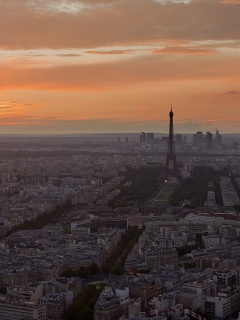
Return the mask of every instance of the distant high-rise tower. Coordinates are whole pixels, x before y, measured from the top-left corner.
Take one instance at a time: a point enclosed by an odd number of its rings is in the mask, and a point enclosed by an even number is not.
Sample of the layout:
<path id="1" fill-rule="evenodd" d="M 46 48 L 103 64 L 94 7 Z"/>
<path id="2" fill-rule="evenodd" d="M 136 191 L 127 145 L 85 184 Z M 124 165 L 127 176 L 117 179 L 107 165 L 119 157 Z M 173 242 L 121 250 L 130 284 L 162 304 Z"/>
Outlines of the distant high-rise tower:
<path id="1" fill-rule="evenodd" d="M 205 145 L 204 142 L 204 136 L 202 132 L 201 131 L 197 131 L 199 132 L 196 132 L 196 134 L 193 134 L 193 147 L 196 147 L 200 149 L 203 149 Z"/>
<path id="2" fill-rule="evenodd" d="M 177 149 L 177 150 L 181 150 L 183 145 L 183 139 L 182 134 L 175 134 L 175 145 Z"/>
<path id="3" fill-rule="evenodd" d="M 168 153 L 167 153 L 165 165 L 163 175 L 160 177 L 161 181 L 161 182 L 169 177 L 174 177 L 180 181 L 178 182 L 182 182 L 182 176 L 177 163 L 174 145 L 174 138 L 173 121 L 173 117 L 174 115 L 171 106 L 171 110 L 169 114 L 170 119 L 169 130 L 168 149 Z"/>
<path id="4" fill-rule="evenodd" d="M 213 137 L 212 133 L 208 131 L 206 134 L 205 138 L 206 148 L 206 149 L 210 150 L 213 149 Z"/>
<path id="5" fill-rule="evenodd" d="M 142 132 L 142 142 L 145 143 L 146 143 L 147 140 L 147 136 L 145 132 Z"/>
<path id="6" fill-rule="evenodd" d="M 147 142 L 152 142 L 150 141 L 154 140 L 154 134 L 152 133 L 147 133 Z"/>
<path id="7" fill-rule="evenodd" d="M 216 136 L 214 142 L 215 147 L 217 148 L 222 147 L 222 135 L 218 132 L 220 131 L 216 130 Z"/>

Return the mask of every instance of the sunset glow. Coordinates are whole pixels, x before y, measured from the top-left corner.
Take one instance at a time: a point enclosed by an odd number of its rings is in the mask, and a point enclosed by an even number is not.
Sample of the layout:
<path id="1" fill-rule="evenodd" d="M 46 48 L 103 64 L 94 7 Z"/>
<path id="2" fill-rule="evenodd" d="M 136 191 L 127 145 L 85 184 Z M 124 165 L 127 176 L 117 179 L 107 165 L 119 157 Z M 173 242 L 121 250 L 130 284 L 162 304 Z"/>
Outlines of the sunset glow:
<path id="1" fill-rule="evenodd" d="M 0 133 L 87 133 L 110 132 L 139 132 L 144 131 L 167 132 L 169 107 L 173 103 L 175 118 L 175 132 L 184 133 L 219 129 L 223 133 L 240 133 L 240 1 L 234 0 L 83 0 L 0 0 L 0 73 Z"/>

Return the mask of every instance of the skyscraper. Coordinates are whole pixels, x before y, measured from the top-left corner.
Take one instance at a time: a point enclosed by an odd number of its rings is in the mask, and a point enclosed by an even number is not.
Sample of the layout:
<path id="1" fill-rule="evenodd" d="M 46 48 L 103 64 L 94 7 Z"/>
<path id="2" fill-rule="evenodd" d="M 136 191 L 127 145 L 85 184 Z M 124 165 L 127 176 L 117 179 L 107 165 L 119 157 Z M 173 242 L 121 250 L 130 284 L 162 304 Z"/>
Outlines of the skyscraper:
<path id="1" fill-rule="evenodd" d="M 151 142 L 154 138 L 154 134 L 152 133 L 147 133 L 147 142 Z"/>
<path id="2" fill-rule="evenodd" d="M 177 149 L 177 150 L 181 150 L 182 149 L 182 145 L 183 139 L 182 138 L 182 134 L 175 134 L 175 145 Z"/>
<path id="3" fill-rule="evenodd" d="M 142 132 L 142 142 L 145 143 L 146 143 L 147 139 L 147 137 L 146 133 Z"/>
<path id="4" fill-rule="evenodd" d="M 218 133 L 220 132 L 217 130 L 216 131 L 216 136 L 214 142 L 215 147 L 218 148 L 222 146 L 222 135 Z"/>
<path id="5" fill-rule="evenodd" d="M 212 150 L 213 148 L 213 137 L 212 133 L 208 131 L 206 134 L 205 138 L 206 148 L 208 150 Z"/>
<path id="6" fill-rule="evenodd" d="M 200 149 L 203 149 L 205 144 L 204 141 L 204 136 L 202 132 L 201 131 L 197 131 L 199 132 L 196 132 L 196 134 L 193 134 L 193 147 L 196 147 Z"/>

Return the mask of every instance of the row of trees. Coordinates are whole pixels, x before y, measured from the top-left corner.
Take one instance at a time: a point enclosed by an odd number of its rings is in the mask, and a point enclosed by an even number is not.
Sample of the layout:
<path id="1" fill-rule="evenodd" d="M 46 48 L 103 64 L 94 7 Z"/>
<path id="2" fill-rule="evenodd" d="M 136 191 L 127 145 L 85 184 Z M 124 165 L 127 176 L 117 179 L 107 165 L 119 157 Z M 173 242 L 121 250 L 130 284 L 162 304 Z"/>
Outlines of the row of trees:
<path id="1" fill-rule="evenodd" d="M 89 276 L 98 274 L 99 272 L 99 268 L 97 264 L 96 263 L 92 263 L 89 267 L 85 267 L 83 266 L 80 268 L 76 270 L 72 270 L 70 269 L 66 270 L 62 273 L 62 277 L 66 277 L 69 278 L 74 277 L 78 277 L 85 278 Z"/>
<path id="2" fill-rule="evenodd" d="M 140 229 L 136 226 L 129 226 L 129 227 L 121 242 L 117 247 L 112 254 L 107 260 L 105 265 L 103 269 L 104 272 L 110 272 L 117 275 L 122 274 L 125 261 L 127 257 L 135 243 L 137 243 L 140 235 L 141 235 L 144 229 L 144 227 L 140 228 Z"/>
<path id="3" fill-rule="evenodd" d="M 157 179 L 161 174 L 162 170 L 162 166 L 147 166 L 149 167 L 144 167 L 137 169 L 128 168 L 124 175 L 125 177 L 125 181 L 131 181 L 133 185 L 129 186 L 124 186 L 123 184 L 120 188 L 121 193 L 116 197 L 112 200 L 108 202 L 111 207 L 120 207 L 132 205 L 136 201 L 142 203 L 149 199 L 149 198 L 157 188 Z"/>
<path id="4" fill-rule="evenodd" d="M 122 252 L 117 261 L 113 267 L 111 271 L 113 274 L 118 275 L 122 274 L 124 270 L 124 265 L 127 258 L 133 247 L 138 241 L 139 237 L 142 233 L 144 231 L 145 227 L 143 227 L 139 229 L 135 226 L 136 227 L 131 227 L 133 228 L 132 232 L 131 237 L 127 237 L 123 239 L 122 244 Z"/>
<path id="5" fill-rule="evenodd" d="M 70 202 L 69 204 L 68 204 L 64 206 L 58 207 L 53 211 L 49 213 L 46 212 L 39 216 L 37 218 L 30 221 L 27 221 L 13 228 L 6 233 L 5 236 L 9 236 L 11 234 L 20 230 L 31 230 L 40 229 L 46 225 L 52 223 L 57 222 L 59 218 L 62 214 L 67 213 L 71 209 L 72 205 Z"/>
<path id="6" fill-rule="evenodd" d="M 214 190 L 217 196 L 216 201 L 221 202 L 220 182 L 220 178 L 224 173 L 224 172 L 216 170 L 210 167 L 200 166 L 194 168 L 191 173 L 190 177 L 185 179 L 180 187 L 175 190 L 169 198 L 170 203 L 175 206 L 179 204 L 183 199 L 189 200 L 193 207 L 199 206 L 203 206 L 205 201 L 207 198 L 207 192 L 213 189 L 207 185 L 209 181 L 213 182 Z M 221 205 L 221 203 L 218 204 Z"/>
<path id="7" fill-rule="evenodd" d="M 69 320 L 91 320 L 93 316 L 95 303 L 96 303 L 98 299 L 100 294 L 104 288 L 104 285 L 97 286 L 89 284 L 85 289 L 74 302 L 67 310 L 64 315 L 62 319 Z M 122 273 L 125 261 L 134 244 L 138 242 L 139 237 L 142 233 L 145 227 L 139 228 L 136 226 L 129 226 L 129 227 L 126 233 L 123 237 L 121 243 L 117 247 L 112 254 L 107 260 L 105 265 L 102 271 L 106 272 L 110 272 L 114 274 L 120 274 Z M 82 267 L 78 270 L 68 270 L 63 272 L 62 276 L 69 277 L 79 276 L 84 278 L 90 275 L 99 273 L 99 268 L 94 262 L 88 267 Z"/>
<path id="8" fill-rule="evenodd" d="M 202 243 L 199 242 L 194 245 L 188 245 L 180 247 L 177 247 L 176 249 L 178 253 L 178 256 L 183 256 L 189 253 L 191 253 L 192 250 L 195 250 L 200 248 L 200 249 L 204 247 Z"/>
<path id="9" fill-rule="evenodd" d="M 111 255 L 107 260 L 102 270 L 100 270 L 106 273 L 119 274 L 123 272 L 124 263 L 133 247 L 138 241 L 139 237 L 142 233 L 145 227 L 139 228 L 136 226 L 129 226 L 129 227 L 126 233 L 123 237 L 121 242 L 116 248 Z M 68 277 L 78 277 L 85 278 L 92 275 L 98 274 L 100 271 L 98 266 L 96 263 L 92 263 L 88 268 L 83 266 L 77 270 L 73 270 L 69 269 L 63 272 L 61 276 Z"/>
<path id="10" fill-rule="evenodd" d="M 104 288 L 104 285 L 97 286 L 89 284 L 79 295 L 77 299 L 75 300 L 73 304 L 72 303 L 64 314 L 63 319 L 68 320 L 92 320 L 94 312 L 94 307 L 99 297 L 99 296 Z"/>

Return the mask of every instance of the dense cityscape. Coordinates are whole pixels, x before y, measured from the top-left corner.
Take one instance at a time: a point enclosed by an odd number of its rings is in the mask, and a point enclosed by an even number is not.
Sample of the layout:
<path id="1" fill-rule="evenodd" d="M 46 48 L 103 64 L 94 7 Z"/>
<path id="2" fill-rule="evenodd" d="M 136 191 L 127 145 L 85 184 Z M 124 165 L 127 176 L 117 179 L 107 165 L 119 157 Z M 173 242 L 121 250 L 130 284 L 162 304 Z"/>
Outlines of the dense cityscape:
<path id="1" fill-rule="evenodd" d="M 0 0 L 0 306 L 0 320 L 240 320 L 240 60 L 240 0 Z"/>
<path id="2" fill-rule="evenodd" d="M 38 136 L 1 136 L 0 189 L 1 198 L 0 285 L 0 319 L 37 319 L 41 320 L 76 319 L 112 320 L 117 319 L 237 319 L 240 308 L 240 163 L 240 152 L 238 148 L 238 136 L 221 135 L 217 129 L 215 137 L 210 132 L 187 135 L 173 134 L 173 114 L 170 110 L 169 134 L 163 135 L 143 132 L 139 135 L 110 135 L 50 137 Z"/>

